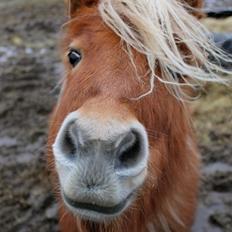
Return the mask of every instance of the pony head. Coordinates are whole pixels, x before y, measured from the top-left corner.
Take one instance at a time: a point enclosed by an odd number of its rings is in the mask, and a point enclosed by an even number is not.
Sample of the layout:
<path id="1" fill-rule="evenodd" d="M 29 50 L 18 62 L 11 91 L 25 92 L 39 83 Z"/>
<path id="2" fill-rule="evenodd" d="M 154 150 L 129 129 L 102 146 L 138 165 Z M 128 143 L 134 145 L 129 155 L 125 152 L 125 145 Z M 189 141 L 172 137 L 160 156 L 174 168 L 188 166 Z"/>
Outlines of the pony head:
<path id="1" fill-rule="evenodd" d="M 151 220 L 152 215 L 156 215 L 156 228 L 164 224 L 167 217 L 172 218 L 165 224 L 177 224 L 186 226 L 191 224 L 195 206 L 198 178 L 198 159 L 187 109 L 183 100 L 187 95 L 186 88 L 195 88 L 202 81 L 224 82 L 214 70 L 227 72 L 208 60 L 209 54 L 221 58 L 227 59 L 210 41 L 204 28 L 193 15 L 197 15 L 193 8 L 201 6 L 201 1 L 191 1 L 179 2 L 175 0 L 164 1 L 152 0 L 69 0 L 68 5 L 69 19 L 63 27 L 62 56 L 66 71 L 59 100 L 53 114 L 49 139 L 49 160 L 58 185 L 58 194 L 62 210 L 70 216 L 66 223 L 82 219 L 99 223 L 117 221 L 126 228 L 126 218 L 132 217 L 134 226 L 139 231 L 141 221 Z"/>

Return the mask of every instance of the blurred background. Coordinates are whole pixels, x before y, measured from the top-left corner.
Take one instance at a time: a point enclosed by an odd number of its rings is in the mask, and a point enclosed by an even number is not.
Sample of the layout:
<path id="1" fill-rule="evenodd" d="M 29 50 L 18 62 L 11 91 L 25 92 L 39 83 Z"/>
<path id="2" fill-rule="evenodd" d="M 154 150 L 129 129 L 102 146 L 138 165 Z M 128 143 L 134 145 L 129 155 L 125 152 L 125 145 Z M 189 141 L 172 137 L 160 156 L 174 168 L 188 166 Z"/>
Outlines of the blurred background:
<path id="1" fill-rule="evenodd" d="M 62 75 L 62 70 L 57 47 L 60 27 L 65 20 L 65 8 L 62 0 L 0 0 L 0 232 L 30 232 L 34 231 L 43 232 L 58 231 L 57 220 L 57 207 L 51 189 L 46 168 L 46 140 L 49 116 L 56 101 L 58 90 L 57 85 Z M 232 89 L 226 86 L 214 85 L 207 85 L 200 100 L 193 103 L 194 119 L 199 146 L 202 156 L 203 163 L 202 172 L 202 184 L 198 210 L 195 224 L 193 228 L 193 232 L 232 232 L 232 226 Z M 225 19 L 206 19 L 202 21 L 211 31 L 220 32 L 217 36 L 220 42 L 226 34 L 231 40 L 230 47 L 232 42 L 232 16 Z M 207 0 L 204 8 L 208 11 L 215 11 L 232 8 L 232 0 Z"/>

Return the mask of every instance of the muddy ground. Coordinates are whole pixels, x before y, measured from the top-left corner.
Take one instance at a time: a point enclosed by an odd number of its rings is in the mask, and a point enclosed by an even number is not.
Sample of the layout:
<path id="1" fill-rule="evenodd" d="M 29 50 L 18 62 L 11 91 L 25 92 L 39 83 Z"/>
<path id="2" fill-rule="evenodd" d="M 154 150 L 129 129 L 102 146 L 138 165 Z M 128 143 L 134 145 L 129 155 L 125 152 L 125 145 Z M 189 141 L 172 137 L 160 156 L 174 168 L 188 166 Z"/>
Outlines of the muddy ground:
<path id="1" fill-rule="evenodd" d="M 62 72 L 58 53 L 56 48 L 59 28 L 65 19 L 63 1 L 57 0 L 0 0 L 0 7 L 0 232 L 30 232 L 38 231 L 45 232 L 58 231 L 57 220 L 57 206 L 52 194 L 46 169 L 45 154 L 45 145 L 46 141 L 48 117 L 55 102 L 58 90 L 56 87 Z M 210 86 L 206 86 L 206 90 L 200 100 L 193 104 L 195 111 L 194 120 L 203 162 L 202 174 L 203 173 L 199 207 L 194 228 L 194 232 L 232 232 L 232 226 L 232 93 L 231 88 L 223 86 Z M 217 30 L 231 30 L 232 19 L 218 22 L 208 20 L 206 25 Z"/>

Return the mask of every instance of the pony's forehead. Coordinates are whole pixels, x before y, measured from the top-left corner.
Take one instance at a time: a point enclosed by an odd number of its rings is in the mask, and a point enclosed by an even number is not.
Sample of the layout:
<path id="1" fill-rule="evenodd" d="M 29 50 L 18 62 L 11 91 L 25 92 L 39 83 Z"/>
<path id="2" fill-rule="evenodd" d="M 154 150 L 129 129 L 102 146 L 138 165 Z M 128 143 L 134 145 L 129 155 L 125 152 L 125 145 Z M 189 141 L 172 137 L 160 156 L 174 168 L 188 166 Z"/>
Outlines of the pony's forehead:
<path id="1" fill-rule="evenodd" d="M 63 29 L 64 38 L 63 43 L 64 47 L 80 47 L 84 49 L 90 48 L 92 44 L 93 45 L 99 44 L 103 46 L 109 43 L 109 44 L 113 45 L 120 41 L 120 37 L 109 28 L 104 22 L 99 12 L 97 7 L 89 8 L 84 7 L 84 8 L 77 12 L 75 16 L 64 24 Z M 101 41 L 104 40 L 104 43 Z"/>
<path id="2" fill-rule="evenodd" d="M 87 43 L 93 40 L 96 34 L 102 33 L 102 32 L 106 33 L 110 29 L 105 27 L 107 26 L 103 26 L 103 22 L 100 16 L 100 15 L 95 14 L 91 15 L 91 11 L 85 14 L 81 14 L 81 11 L 80 13 L 76 15 L 76 16 L 65 23 L 63 27 L 63 32 L 62 30 L 66 43 L 67 41 L 69 45 L 74 39 L 76 42 L 72 42 L 77 44 L 77 39 L 81 42 L 83 42 Z M 97 10 L 93 11 L 97 13 Z"/>

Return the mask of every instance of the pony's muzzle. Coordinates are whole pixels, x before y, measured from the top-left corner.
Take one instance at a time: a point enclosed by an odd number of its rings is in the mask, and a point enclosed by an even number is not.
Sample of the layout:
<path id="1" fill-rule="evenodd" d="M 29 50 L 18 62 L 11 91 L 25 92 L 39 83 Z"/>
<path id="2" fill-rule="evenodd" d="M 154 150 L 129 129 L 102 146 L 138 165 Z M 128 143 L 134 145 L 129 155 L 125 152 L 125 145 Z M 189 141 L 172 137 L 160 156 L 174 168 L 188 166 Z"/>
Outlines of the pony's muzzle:
<path id="1" fill-rule="evenodd" d="M 77 111 L 69 114 L 64 121 L 59 131 L 53 146 L 53 151 L 56 162 L 56 167 L 59 177 L 64 202 L 74 214 L 78 214 L 88 219 L 95 220 L 102 220 L 102 216 L 98 215 L 104 215 L 103 219 L 117 215 L 124 211 L 133 199 L 134 194 L 143 183 L 145 179 L 147 171 L 148 151 L 148 143 L 147 134 L 143 126 L 136 120 L 128 120 L 127 122 L 119 119 L 105 118 L 103 120 L 96 118 L 96 114 L 92 117 L 88 117 Z"/>
<path id="2" fill-rule="evenodd" d="M 113 120 L 111 122 L 107 121 L 105 125 L 101 125 L 97 122 L 95 122 L 91 118 L 92 123 L 87 119 L 80 118 L 80 115 L 77 114 L 71 115 L 75 117 L 68 116 L 59 132 L 54 146 L 56 151 L 66 159 L 74 162 L 78 162 L 78 160 L 90 159 L 95 160 L 101 160 L 108 163 L 115 171 L 117 175 L 124 176 L 134 176 L 139 174 L 145 168 L 147 163 L 148 149 L 147 135 L 142 125 L 136 122 L 126 125 L 120 125 L 120 123 Z M 117 128 L 117 131 L 114 129 Z"/>

